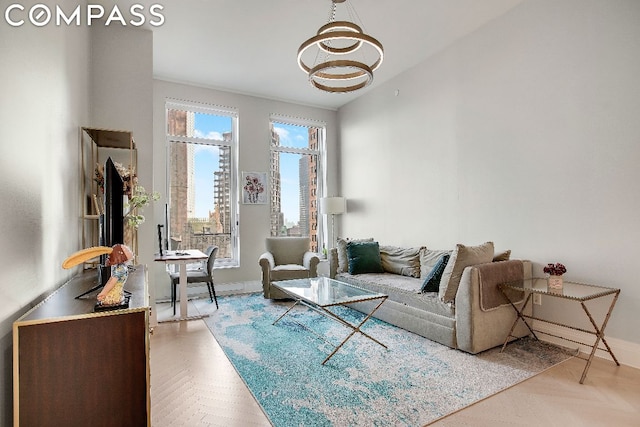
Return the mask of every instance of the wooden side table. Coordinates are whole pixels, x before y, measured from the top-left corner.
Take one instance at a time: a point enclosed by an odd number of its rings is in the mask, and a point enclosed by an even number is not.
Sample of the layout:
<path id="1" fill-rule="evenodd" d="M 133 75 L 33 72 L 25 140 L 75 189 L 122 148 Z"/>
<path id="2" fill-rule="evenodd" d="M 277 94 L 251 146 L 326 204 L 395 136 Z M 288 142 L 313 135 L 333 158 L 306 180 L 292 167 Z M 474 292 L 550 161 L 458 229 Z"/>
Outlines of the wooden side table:
<path id="1" fill-rule="evenodd" d="M 546 278 L 532 278 L 521 281 L 501 284 L 499 288 L 508 300 L 517 314 L 516 318 L 506 338 L 501 351 L 503 351 L 511 338 L 516 338 L 512 334 L 518 321 L 522 320 L 536 339 L 538 339 L 536 332 L 544 334 L 590 347 L 591 351 L 579 382 L 583 384 L 597 349 L 607 352 L 619 367 L 620 364 L 605 339 L 604 331 L 620 293 L 620 289 L 565 281 L 562 289 L 553 289 L 548 287 Z M 539 294 L 579 302 L 584 312 L 592 325 L 593 331 L 566 324 L 536 317 L 531 315 L 524 314 L 525 309 L 532 299 L 533 294 Z M 528 319 L 539 321 L 589 334 L 595 335 L 595 342 L 591 344 L 576 341 L 566 337 L 550 334 L 546 332 L 534 329 Z M 602 323 L 599 326 L 584 302 L 605 297 L 610 295 L 614 295 Z M 526 296 L 525 302 L 520 309 L 514 303 L 509 297 L 507 290 L 524 291 Z M 605 348 L 599 347 L 601 341 Z"/>

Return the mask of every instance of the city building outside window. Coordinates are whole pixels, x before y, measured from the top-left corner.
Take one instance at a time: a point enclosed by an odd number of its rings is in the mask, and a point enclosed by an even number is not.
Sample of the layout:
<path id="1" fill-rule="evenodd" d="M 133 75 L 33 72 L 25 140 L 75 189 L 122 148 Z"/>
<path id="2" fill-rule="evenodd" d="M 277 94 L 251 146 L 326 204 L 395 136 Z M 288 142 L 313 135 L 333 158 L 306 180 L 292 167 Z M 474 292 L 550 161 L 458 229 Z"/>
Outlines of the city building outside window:
<path id="1" fill-rule="evenodd" d="M 271 155 L 269 181 L 270 197 L 270 236 L 299 236 L 310 237 L 311 245 L 310 249 L 317 252 L 322 252 L 324 245 L 322 219 L 318 212 L 318 202 L 323 193 L 324 179 L 323 163 L 325 146 L 325 124 L 306 120 L 272 115 L 270 125 L 270 149 Z"/>
<path id="2" fill-rule="evenodd" d="M 236 157 L 237 153 L 237 113 L 233 110 L 204 105 L 179 102 L 166 102 L 167 122 L 168 183 L 169 195 L 168 220 L 168 232 L 169 250 L 198 249 L 204 252 L 211 245 L 219 246 L 216 262 L 216 266 L 239 266 L 237 214 L 237 192 L 233 191 L 236 187 L 237 175 Z"/>

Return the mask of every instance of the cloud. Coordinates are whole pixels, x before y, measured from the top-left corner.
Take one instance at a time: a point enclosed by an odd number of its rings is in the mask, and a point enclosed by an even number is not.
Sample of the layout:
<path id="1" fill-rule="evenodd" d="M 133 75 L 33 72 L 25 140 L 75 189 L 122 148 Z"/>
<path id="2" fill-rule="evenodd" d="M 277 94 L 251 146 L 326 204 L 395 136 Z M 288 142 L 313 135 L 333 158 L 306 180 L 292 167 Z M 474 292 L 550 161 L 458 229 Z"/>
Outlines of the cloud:
<path id="1" fill-rule="evenodd" d="M 194 148 L 194 154 L 205 153 L 207 154 L 205 155 L 218 155 L 219 151 L 219 147 L 215 145 L 199 144 L 191 144 Z"/>
<path id="2" fill-rule="evenodd" d="M 279 135 L 281 142 L 283 146 L 282 142 L 285 142 L 290 141 L 290 134 L 288 129 L 283 128 L 274 126 L 274 131 Z"/>
<path id="3" fill-rule="evenodd" d="M 222 133 L 214 131 L 212 131 L 205 135 L 202 131 L 195 129 L 194 132 L 194 137 L 199 138 L 209 139 L 216 140 L 223 140 L 223 138 Z"/>

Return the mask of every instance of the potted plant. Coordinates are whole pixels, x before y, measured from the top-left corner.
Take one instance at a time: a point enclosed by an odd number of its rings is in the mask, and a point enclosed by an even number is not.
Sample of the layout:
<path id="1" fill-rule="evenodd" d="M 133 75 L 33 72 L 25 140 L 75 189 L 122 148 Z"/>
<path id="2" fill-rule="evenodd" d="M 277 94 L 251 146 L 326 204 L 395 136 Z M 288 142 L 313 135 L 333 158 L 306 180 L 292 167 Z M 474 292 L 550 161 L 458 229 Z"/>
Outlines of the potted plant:
<path id="1" fill-rule="evenodd" d="M 562 276 L 567 270 L 563 264 L 559 263 L 548 263 L 543 269 L 544 273 L 549 274 L 548 281 L 548 287 L 551 289 L 562 289 L 563 285 L 563 280 Z"/>

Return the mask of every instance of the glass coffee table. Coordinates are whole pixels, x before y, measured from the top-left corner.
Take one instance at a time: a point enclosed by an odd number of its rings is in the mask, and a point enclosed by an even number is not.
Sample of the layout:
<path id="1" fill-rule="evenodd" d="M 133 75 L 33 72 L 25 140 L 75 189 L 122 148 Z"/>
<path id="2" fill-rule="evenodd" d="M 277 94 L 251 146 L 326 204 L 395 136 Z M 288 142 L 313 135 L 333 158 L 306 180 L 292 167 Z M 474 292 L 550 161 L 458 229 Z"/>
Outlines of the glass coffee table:
<path id="1" fill-rule="evenodd" d="M 272 285 L 294 299 L 295 303 L 272 324 L 274 325 L 289 313 L 296 305 L 301 304 L 323 315 L 340 323 L 352 331 L 339 345 L 335 346 L 323 337 L 311 331 L 323 340 L 333 346 L 334 350 L 322 361 L 323 366 L 354 334 L 359 333 L 387 349 L 385 345 L 361 330 L 362 327 L 380 307 L 388 297 L 387 295 L 370 291 L 342 282 L 324 277 L 316 277 L 318 278 L 298 279 L 272 282 Z M 373 300 L 374 307 L 359 324 L 353 324 L 327 308 L 341 305 L 347 308 L 349 304 Z M 310 330 L 306 326 L 296 322 L 304 328 Z"/>

